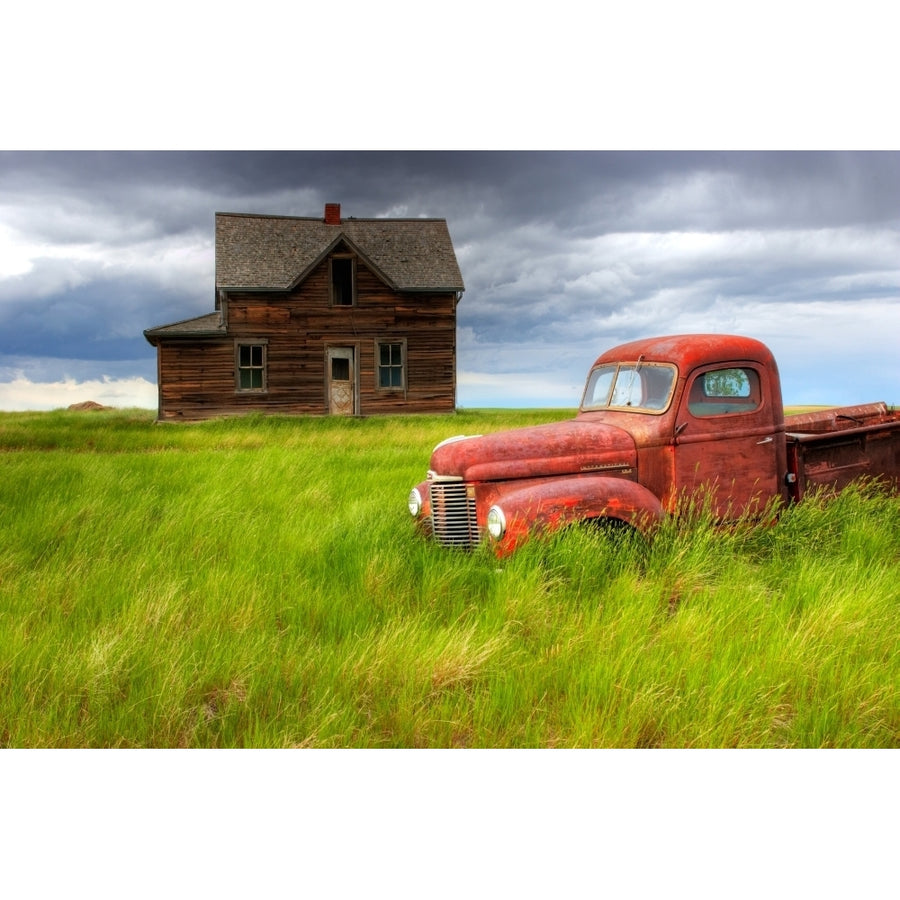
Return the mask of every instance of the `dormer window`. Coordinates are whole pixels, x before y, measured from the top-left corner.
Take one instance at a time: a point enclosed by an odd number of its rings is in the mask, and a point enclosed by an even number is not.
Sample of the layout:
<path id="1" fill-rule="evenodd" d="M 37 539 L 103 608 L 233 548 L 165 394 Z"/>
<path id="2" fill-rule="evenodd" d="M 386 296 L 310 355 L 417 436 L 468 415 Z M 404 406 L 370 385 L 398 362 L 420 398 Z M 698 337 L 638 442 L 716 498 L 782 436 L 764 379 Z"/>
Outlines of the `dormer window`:
<path id="1" fill-rule="evenodd" d="M 334 256 L 330 261 L 330 279 L 331 301 L 332 306 L 355 306 L 355 259 L 351 257 Z"/>

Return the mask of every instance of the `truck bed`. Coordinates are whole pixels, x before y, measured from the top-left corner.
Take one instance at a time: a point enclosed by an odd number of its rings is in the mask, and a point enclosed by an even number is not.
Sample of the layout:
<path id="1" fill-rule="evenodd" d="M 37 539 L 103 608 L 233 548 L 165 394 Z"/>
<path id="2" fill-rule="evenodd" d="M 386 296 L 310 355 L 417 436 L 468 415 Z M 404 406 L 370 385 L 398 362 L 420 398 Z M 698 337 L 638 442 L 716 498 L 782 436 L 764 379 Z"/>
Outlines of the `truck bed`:
<path id="1" fill-rule="evenodd" d="M 865 477 L 878 478 L 897 490 L 900 486 L 900 410 L 888 407 L 884 402 L 836 408 L 784 417 L 787 442 L 790 489 L 792 500 L 800 500 L 806 491 L 815 487 L 840 490 L 853 481 Z"/>

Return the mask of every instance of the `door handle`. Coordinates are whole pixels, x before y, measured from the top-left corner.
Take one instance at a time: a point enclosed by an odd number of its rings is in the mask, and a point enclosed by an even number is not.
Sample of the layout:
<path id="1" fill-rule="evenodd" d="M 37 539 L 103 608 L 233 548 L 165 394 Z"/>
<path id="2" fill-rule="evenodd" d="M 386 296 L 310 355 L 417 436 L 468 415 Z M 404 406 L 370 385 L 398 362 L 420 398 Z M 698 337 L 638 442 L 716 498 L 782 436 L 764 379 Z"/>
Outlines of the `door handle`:
<path id="1" fill-rule="evenodd" d="M 774 438 L 771 436 L 769 436 L 757 442 L 757 445 L 760 445 L 769 443 L 773 442 Z"/>

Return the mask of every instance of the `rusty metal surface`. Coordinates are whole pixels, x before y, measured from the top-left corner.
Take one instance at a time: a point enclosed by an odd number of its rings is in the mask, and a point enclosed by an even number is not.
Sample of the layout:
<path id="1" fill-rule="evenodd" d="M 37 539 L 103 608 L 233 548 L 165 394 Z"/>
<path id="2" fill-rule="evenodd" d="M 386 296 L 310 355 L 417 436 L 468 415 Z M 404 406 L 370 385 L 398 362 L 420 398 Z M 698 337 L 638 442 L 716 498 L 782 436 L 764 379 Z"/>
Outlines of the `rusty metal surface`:
<path id="1" fill-rule="evenodd" d="M 457 475 L 468 481 L 503 480 L 541 477 L 613 469 L 619 470 L 633 468 L 636 463 L 635 439 L 622 428 L 606 424 L 602 421 L 572 420 L 458 440 L 439 447 L 433 453 L 430 465 L 432 471 L 445 475 Z"/>
<path id="2" fill-rule="evenodd" d="M 894 490 L 900 489 L 900 413 L 888 413 L 882 421 L 872 424 L 840 429 L 832 432 L 790 435 L 788 441 L 789 456 L 793 458 L 796 477 L 793 499 L 800 500 L 807 491 L 813 488 L 840 490 L 862 477 L 877 480 Z"/>
<path id="3" fill-rule="evenodd" d="M 499 554 L 511 553 L 536 531 L 549 532 L 580 521 L 601 519 L 619 522 L 641 531 L 648 530 L 662 519 L 665 513 L 658 499 L 642 485 L 624 478 L 597 475 L 542 480 L 536 483 L 511 483 L 500 486 L 484 486 L 484 510 L 497 503 L 503 507 L 507 520 L 507 532 L 495 546 Z"/>
<path id="4" fill-rule="evenodd" d="M 635 361 L 642 357 L 648 362 L 674 363 L 683 375 L 699 366 L 718 363 L 729 364 L 737 360 L 754 360 L 769 368 L 777 369 L 774 357 L 768 347 L 756 339 L 734 335 L 710 334 L 689 334 L 647 338 L 614 347 L 606 351 L 597 358 L 594 365 L 617 361 Z"/>
<path id="5" fill-rule="evenodd" d="M 873 403 L 825 409 L 811 412 L 785 416 L 785 427 L 787 432 L 800 434 L 809 433 L 827 433 L 861 426 L 900 421 L 900 413 L 891 412 L 884 402 Z"/>
<path id="6" fill-rule="evenodd" d="M 489 508 L 501 506 L 507 529 L 495 548 L 502 553 L 514 549 L 533 531 L 551 530 L 581 519 L 612 519 L 643 530 L 677 509 L 680 498 L 701 494 L 721 520 L 764 513 L 771 501 L 796 502 L 810 486 L 829 485 L 837 490 L 861 476 L 880 477 L 900 486 L 900 413 L 881 402 L 784 417 L 778 368 L 770 350 L 757 340 L 739 336 L 699 334 L 653 338 L 622 345 L 602 353 L 592 368 L 626 363 L 629 377 L 645 364 L 670 364 L 678 374 L 657 408 L 628 384 L 624 396 L 634 396 L 635 410 L 622 402 L 606 407 L 592 395 L 574 419 L 558 423 L 448 441 L 435 448 L 430 461 L 429 480 L 417 486 L 424 500 L 419 526 L 446 545 L 472 547 L 484 538 Z M 745 388 L 742 393 L 704 391 L 702 404 L 695 400 L 705 374 L 721 375 L 723 371 L 740 370 Z"/>

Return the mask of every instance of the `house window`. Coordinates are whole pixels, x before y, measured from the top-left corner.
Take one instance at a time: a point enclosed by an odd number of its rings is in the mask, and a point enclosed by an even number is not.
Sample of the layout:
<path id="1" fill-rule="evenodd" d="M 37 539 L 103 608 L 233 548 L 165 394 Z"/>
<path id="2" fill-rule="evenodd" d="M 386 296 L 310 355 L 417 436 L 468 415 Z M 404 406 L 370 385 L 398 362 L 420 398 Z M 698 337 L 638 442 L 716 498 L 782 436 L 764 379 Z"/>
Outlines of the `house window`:
<path id="1" fill-rule="evenodd" d="M 237 391 L 247 391 L 264 392 L 266 388 L 266 343 L 241 343 L 236 346 L 237 366 Z"/>
<path id="2" fill-rule="evenodd" d="M 355 260 L 351 257 L 332 257 L 330 261 L 330 278 L 331 302 L 333 306 L 353 306 L 355 302 Z"/>
<path id="3" fill-rule="evenodd" d="M 404 342 L 381 342 L 376 345 L 377 375 L 377 385 L 379 389 L 403 389 L 405 385 L 404 359 L 405 355 L 405 349 Z"/>

